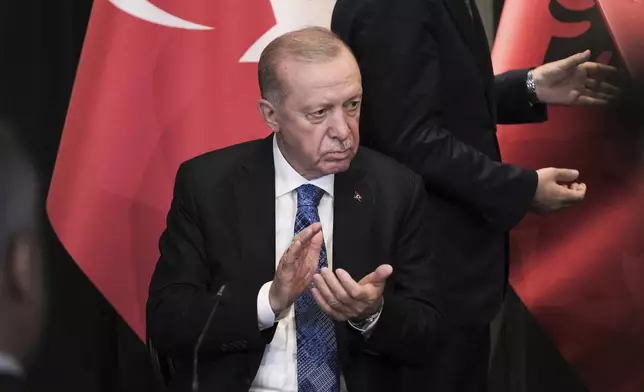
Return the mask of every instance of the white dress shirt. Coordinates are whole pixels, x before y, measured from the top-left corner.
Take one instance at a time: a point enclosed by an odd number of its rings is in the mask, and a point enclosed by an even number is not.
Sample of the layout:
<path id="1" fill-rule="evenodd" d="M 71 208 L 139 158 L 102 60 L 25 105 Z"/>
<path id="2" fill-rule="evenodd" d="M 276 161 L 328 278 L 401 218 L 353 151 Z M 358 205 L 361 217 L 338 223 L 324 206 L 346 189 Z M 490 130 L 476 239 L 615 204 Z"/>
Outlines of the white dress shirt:
<path id="1" fill-rule="evenodd" d="M 327 252 L 327 266 L 332 269 L 333 250 L 333 217 L 334 175 L 329 175 L 310 181 L 301 176 L 286 160 L 282 154 L 274 137 L 273 142 L 273 152 L 275 172 L 275 215 L 276 233 L 275 260 L 277 266 L 282 255 L 289 246 L 294 236 L 295 219 L 297 210 L 297 196 L 296 189 L 304 184 L 310 183 L 324 190 L 318 209 L 325 244 Z M 266 348 L 260 367 L 249 392 L 297 392 L 298 388 L 297 375 L 297 350 L 294 305 L 285 311 L 276 318 L 269 302 L 269 292 L 272 281 L 263 285 L 258 294 L 257 306 L 258 322 L 260 331 L 271 327 L 278 322 L 274 338 Z M 364 333 L 368 333 L 378 321 L 377 319 L 367 327 Z M 341 390 L 346 390 L 343 384 Z"/>

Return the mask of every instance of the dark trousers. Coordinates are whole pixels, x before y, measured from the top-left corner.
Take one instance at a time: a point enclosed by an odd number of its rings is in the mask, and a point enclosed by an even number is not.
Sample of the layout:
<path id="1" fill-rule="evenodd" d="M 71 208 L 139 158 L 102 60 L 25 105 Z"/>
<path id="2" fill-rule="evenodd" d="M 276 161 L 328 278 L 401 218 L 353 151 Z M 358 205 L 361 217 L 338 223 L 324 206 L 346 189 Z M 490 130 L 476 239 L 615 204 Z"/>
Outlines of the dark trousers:
<path id="1" fill-rule="evenodd" d="M 489 325 L 454 328 L 444 333 L 436 346 L 435 351 L 429 354 L 432 358 L 431 364 L 423 368 L 405 369 L 405 373 L 402 378 L 404 387 L 399 390 L 404 391 L 433 392 L 487 392 L 488 371 L 490 348 L 490 330 Z"/>

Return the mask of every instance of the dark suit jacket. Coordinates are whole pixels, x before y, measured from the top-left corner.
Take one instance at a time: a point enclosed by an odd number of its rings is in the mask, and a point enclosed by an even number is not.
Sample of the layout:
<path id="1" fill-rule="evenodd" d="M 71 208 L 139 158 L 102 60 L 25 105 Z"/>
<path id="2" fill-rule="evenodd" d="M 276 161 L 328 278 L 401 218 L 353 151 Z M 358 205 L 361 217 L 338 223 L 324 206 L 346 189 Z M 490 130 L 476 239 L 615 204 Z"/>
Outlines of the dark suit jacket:
<path id="1" fill-rule="evenodd" d="M 464 0 L 338 0 L 333 14 L 332 28 L 354 51 L 362 72 L 364 93 L 360 129 L 363 144 L 397 159 L 422 176 L 428 189 L 441 195 L 444 201 L 443 250 L 440 278 L 446 314 L 456 324 L 488 323 L 500 308 L 507 279 L 506 232 L 521 220 L 530 207 L 537 184 L 536 172 L 501 163 L 495 124 L 532 122 L 546 119 L 545 106 L 530 106 L 525 82 L 527 70 L 513 71 L 494 77 L 484 30 L 473 0 L 474 19 L 469 16 Z"/>
<path id="2" fill-rule="evenodd" d="M 0 392 L 19 392 L 24 390 L 24 381 L 22 378 L 11 375 L 5 374 L 0 374 Z"/>
<path id="3" fill-rule="evenodd" d="M 259 332 L 257 316 L 257 296 L 261 286 L 274 278 L 275 268 L 275 197 L 272 140 L 268 138 L 238 145 L 206 154 L 182 164 L 177 175 L 174 196 L 167 220 L 167 227 L 160 239 L 160 257 L 151 282 L 147 310 L 148 334 L 157 349 L 174 360 L 177 371 L 171 390 L 188 390 L 191 370 L 192 349 L 214 303 L 214 295 L 222 284 L 226 283 L 226 291 L 201 348 L 200 383 L 203 390 L 234 392 L 248 390 L 257 372 L 266 346 L 273 338 L 275 327 Z M 383 312 L 370 337 L 366 339 L 346 323 L 335 323 L 342 370 L 350 391 L 393 391 L 397 364 L 423 363 L 434 340 L 440 315 L 434 280 L 432 245 L 428 240 L 426 195 L 420 178 L 401 164 L 366 148 L 360 148 L 348 171 L 336 175 L 334 202 L 334 247 L 333 267 L 346 269 L 354 278 L 360 279 L 384 263 L 392 263 L 394 271 L 386 286 Z M 356 191 L 363 201 L 355 200 Z"/>

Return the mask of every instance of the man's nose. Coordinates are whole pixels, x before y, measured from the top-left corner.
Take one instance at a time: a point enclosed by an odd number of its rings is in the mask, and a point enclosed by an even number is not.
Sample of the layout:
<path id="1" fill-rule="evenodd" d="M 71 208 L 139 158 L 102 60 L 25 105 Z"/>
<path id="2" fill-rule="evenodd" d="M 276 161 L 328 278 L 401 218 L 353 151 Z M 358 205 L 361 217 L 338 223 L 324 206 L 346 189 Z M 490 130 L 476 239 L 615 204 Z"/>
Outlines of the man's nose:
<path id="1" fill-rule="evenodd" d="M 349 136 L 351 131 L 350 130 L 348 122 L 347 115 L 343 110 L 338 110 L 333 114 L 331 123 L 329 125 L 329 136 L 336 138 L 340 140 L 346 140 Z"/>

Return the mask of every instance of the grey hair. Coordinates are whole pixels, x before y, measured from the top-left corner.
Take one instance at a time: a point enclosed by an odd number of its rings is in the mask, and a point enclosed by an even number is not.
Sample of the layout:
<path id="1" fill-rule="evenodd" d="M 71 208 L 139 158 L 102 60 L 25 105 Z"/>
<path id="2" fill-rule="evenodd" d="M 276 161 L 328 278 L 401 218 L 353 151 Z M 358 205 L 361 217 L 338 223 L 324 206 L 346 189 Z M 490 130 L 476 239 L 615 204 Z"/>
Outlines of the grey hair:
<path id="1" fill-rule="evenodd" d="M 308 27 L 287 33 L 277 38 L 268 44 L 261 54 L 258 65 L 258 75 L 261 97 L 274 104 L 278 104 L 287 96 L 288 92 L 280 78 L 278 70 L 279 62 L 285 59 L 290 59 L 301 62 L 320 63 L 335 59 L 345 50 L 351 53 L 349 47 L 334 33 L 326 28 L 318 27 Z"/>

